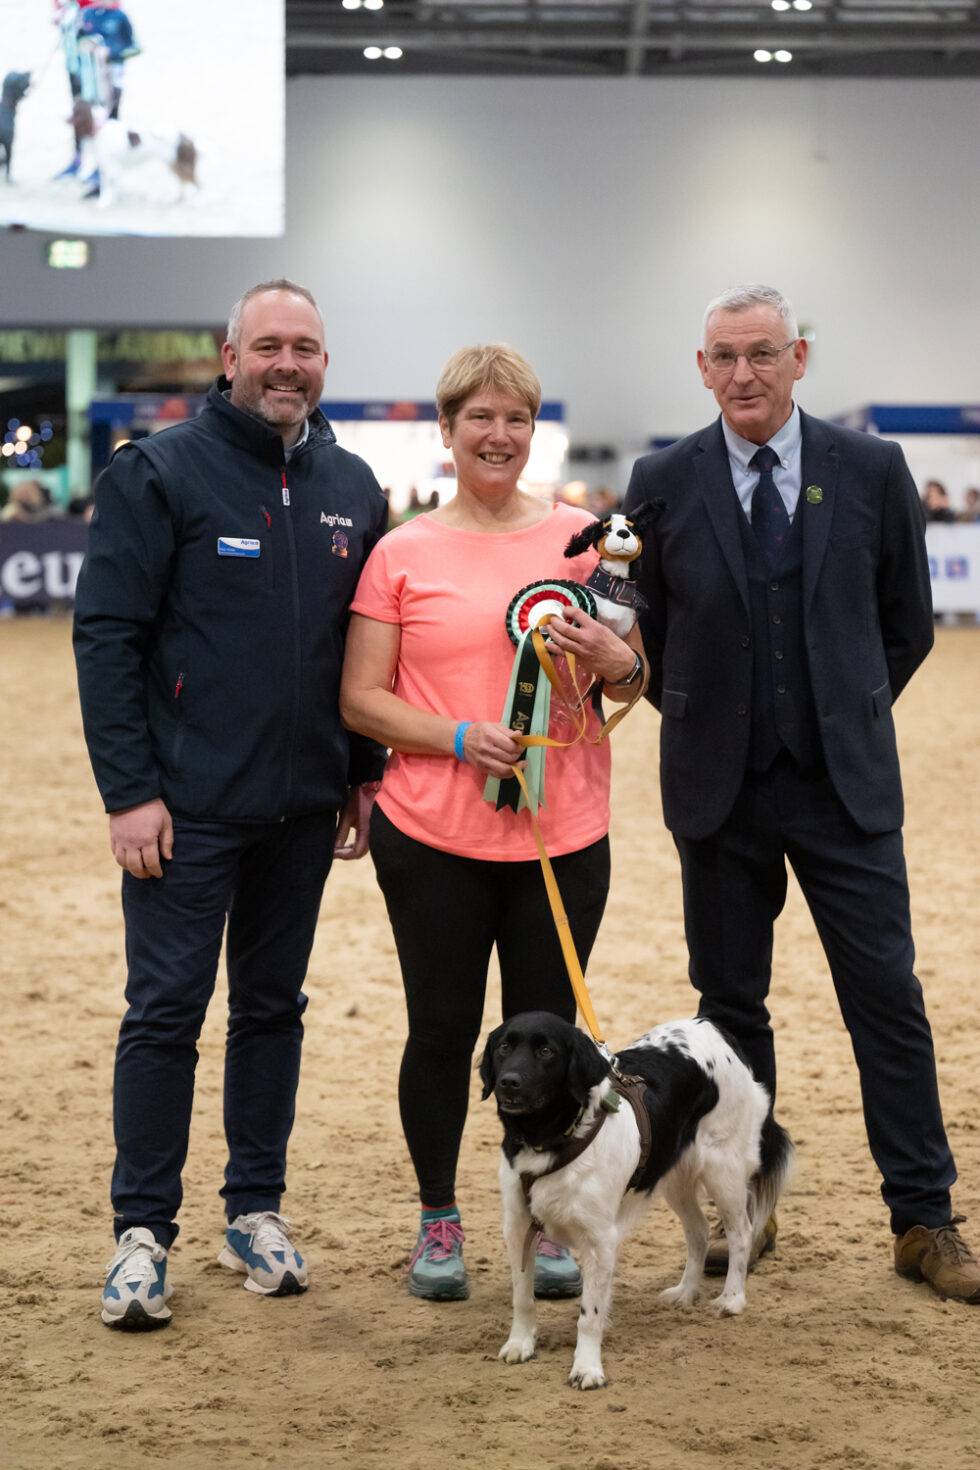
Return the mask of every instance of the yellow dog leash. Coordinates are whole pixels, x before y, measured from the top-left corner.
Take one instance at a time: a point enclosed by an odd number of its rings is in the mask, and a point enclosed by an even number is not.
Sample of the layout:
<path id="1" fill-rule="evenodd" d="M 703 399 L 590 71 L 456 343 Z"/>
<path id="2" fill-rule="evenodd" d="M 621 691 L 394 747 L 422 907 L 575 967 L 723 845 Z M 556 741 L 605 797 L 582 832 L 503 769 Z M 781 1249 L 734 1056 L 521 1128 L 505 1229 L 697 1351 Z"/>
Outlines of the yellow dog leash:
<path id="1" fill-rule="evenodd" d="M 550 859 L 547 853 L 523 773 L 516 764 L 510 768 L 524 795 L 532 825 L 545 884 L 559 940 L 578 1007 L 596 1043 L 604 1049 L 605 1044 L 590 998 Z M 577 733 L 572 741 L 561 741 L 545 736 L 515 734 L 515 738 L 524 746 L 570 747 L 587 737 L 583 697 L 577 683 L 574 654 L 568 654 L 569 670 L 576 697 L 575 706 L 570 703 L 541 633 L 536 628 L 531 637 L 540 664 L 552 686 L 576 719 Z M 600 744 L 635 704 L 643 691 L 642 683 L 628 703 L 611 717 L 589 743 Z"/>

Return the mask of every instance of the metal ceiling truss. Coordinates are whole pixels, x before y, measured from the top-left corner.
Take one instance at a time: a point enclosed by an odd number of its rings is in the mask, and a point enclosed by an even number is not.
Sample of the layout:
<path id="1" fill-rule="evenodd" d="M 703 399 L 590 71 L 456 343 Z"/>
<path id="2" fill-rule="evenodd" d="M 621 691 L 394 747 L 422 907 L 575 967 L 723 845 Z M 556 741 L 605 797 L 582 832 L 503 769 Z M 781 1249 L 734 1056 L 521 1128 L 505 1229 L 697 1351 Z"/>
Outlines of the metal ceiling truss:
<path id="1" fill-rule="evenodd" d="M 669 0 L 421 0 L 386 0 L 382 9 L 345 9 L 340 0 L 286 0 L 287 73 L 393 74 L 390 65 L 372 63 L 363 56 L 365 47 L 401 47 L 398 69 L 403 73 L 669 76 L 761 74 L 753 53 L 758 49 L 792 51 L 792 62 L 768 66 L 768 74 L 850 76 L 980 76 L 980 0 L 812 0 L 810 10 L 773 11 L 768 0 L 699 0 L 698 4 Z"/>

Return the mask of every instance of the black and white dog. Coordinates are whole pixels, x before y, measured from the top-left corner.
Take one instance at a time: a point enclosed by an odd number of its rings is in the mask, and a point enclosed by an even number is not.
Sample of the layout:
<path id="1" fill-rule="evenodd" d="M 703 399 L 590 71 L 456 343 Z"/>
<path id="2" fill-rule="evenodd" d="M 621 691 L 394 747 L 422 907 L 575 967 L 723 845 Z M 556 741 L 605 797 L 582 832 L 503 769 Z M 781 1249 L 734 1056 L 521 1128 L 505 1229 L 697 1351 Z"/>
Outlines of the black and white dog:
<path id="1" fill-rule="evenodd" d="M 78 147 L 91 146 L 98 175 L 98 185 L 88 197 L 98 197 L 98 208 L 107 209 L 132 190 L 134 181 L 141 181 L 144 191 L 161 203 L 179 203 L 184 200 L 187 184 L 200 188 L 197 176 L 198 154 L 194 142 L 182 132 L 151 129 L 136 131 L 78 98 L 73 105 L 72 122 Z M 162 190 L 159 183 L 169 175 L 177 184 Z"/>
<path id="2" fill-rule="evenodd" d="M 4 77 L 0 90 L 0 165 L 4 166 L 6 182 L 10 183 L 10 178 L 15 131 L 16 109 L 29 90 L 31 79 L 30 72 L 10 72 Z"/>
<path id="3" fill-rule="evenodd" d="M 698 1295 L 709 1232 L 698 1194 L 708 1194 L 717 1208 L 728 1238 L 729 1264 L 724 1288 L 709 1306 L 718 1317 L 742 1313 L 750 1249 L 761 1236 L 790 1173 L 794 1149 L 786 1132 L 770 1118 L 768 1094 L 724 1035 L 707 1020 L 680 1020 L 656 1027 L 615 1058 L 615 1071 L 589 1036 L 549 1012 L 525 1012 L 492 1032 L 480 1064 L 485 1098 L 493 1092 L 504 1129 L 499 1176 L 513 1285 L 513 1322 L 499 1357 L 512 1364 L 532 1358 L 537 1334 L 532 1269 L 527 1269 L 536 1229 L 574 1251 L 582 1270 L 583 1288 L 576 1347 L 569 1383 L 584 1390 L 605 1385 L 600 1345 L 611 1299 L 618 1245 L 644 1213 L 655 1193 L 660 1193 L 681 1219 L 689 1255 L 679 1284 L 661 1293 L 666 1301 L 691 1305 Z"/>

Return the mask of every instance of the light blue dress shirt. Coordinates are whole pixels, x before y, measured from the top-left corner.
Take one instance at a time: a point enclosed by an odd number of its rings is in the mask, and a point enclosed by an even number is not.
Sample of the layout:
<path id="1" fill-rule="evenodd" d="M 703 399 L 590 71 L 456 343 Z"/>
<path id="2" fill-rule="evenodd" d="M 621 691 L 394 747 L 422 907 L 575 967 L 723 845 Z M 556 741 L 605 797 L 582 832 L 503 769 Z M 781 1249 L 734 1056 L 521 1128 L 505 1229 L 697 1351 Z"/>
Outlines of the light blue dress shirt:
<path id="1" fill-rule="evenodd" d="M 802 433 L 799 410 L 795 403 L 790 417 L 778 432 L 767 442 L 779 459 L 773 470 L 773 479 L 784 503 L 791 523 L 799 500 L 802 472 Z M 723 417 L 722 424 L 735 489 L 746 516 L 751 520 L 751 499 L 759 479 L 759 470 L 750 467 L 750 460 L 761 446 L 745 440 L 733 431 Z"/>

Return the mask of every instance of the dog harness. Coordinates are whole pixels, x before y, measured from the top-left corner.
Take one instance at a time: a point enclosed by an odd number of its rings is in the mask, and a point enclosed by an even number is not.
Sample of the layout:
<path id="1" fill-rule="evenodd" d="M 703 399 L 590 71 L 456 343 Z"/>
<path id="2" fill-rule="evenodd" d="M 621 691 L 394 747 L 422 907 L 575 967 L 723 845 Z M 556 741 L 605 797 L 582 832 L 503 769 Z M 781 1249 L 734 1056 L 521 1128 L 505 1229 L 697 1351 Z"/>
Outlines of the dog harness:
<path id="1" fill-rule="evenodd" d="M 601 1100 L 596 1116 L 588 1130 L 582 1135 L 566 1137 L 549 1166 L 539 1173 L 522 1172 L 519 1177 L 526 1205 L 531 1217 L 523 1248 L 522 1271 L 526 1269 L 545 1228 L 535 1215 L 531 1206 L 531 1191 L 534 1183 L 560 1170 L 580 1156 L 593 1142 L 609 1114 L 619 1110 L 620 1099 L 625 1098 L 632 1106 L 640 1138 L 640 1156 L 636 1169 L 625 1187 L 624 1194 L 638 1184 L 650 1154 L 652 1135 L 650 1117 L 643 1101 L 647 1088 L 642 1078 L 614 1073 L 611 1079 L 611 1089 Z"/>
<path id="2" fill-rule="evenodd" d="M 621 605 L 631 607 L 638 613 L 646 610 L 648 604 L 635 581 L 627 578 L 615 576 L 605 571 L 601 566 L 597 566 L 590 575 L 585 585 L 597 596 Z"/>

